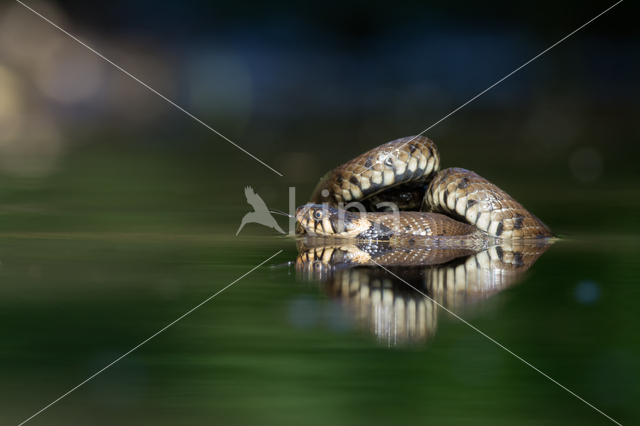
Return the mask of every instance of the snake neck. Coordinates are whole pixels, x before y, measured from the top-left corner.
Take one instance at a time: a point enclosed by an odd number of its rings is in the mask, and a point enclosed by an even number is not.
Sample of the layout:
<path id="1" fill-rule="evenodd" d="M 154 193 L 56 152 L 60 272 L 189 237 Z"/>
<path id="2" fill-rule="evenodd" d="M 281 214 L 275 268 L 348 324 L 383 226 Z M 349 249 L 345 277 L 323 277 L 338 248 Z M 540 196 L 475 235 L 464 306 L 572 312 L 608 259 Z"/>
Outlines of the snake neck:
<path id="1" fill-rule="evenodd" d="M 387 240 L 395 235 L 395 231 L 388 227 L 378 222 L 373 222 L 369 220 L 365 220 L 369 223 L 369 227 L 357 236 L 358 239 L 373 240 Z"/>

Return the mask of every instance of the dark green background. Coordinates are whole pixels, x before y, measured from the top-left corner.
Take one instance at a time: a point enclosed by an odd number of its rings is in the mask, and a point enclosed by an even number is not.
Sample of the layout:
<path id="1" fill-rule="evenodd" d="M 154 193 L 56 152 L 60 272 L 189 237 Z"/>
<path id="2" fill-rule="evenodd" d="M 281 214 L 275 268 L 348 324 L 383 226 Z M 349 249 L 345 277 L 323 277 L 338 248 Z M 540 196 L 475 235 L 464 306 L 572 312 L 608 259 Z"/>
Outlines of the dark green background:
<path id="1" fill-rule="evenodd" d="M 606 425 L 612 422 L 458 320 L 441 312 L 436 336 L 423 346 L 389 347 L 351 325 L 334 326 L 341 305 L 327 297 L 320 284 L 299 282 L 293 268 L 269 268 L 296 259 L 295 241 L 254 223 L 235 236 L 242 217 L 250 210 L 243 187 L 252 186 L 271 208 L 288 209 L 288 187 L 296 187 L 296 204 L 304 204 L 318 179 L 328 170 L 381 143 L 420 132 L 607 7 L 609 3 L 500 2 L 481 8 L 466 2 L 413 5 L 385 3 L 309 6 L 278 2 L 270 14 L 254 3 L 136 2 L 101 4 L 61 1 L 69 25 L 100 47 L 126 45 L 139 36 L 165 49 L 171 64 L 180 69 L 183 52 L 195 45 L 214 45 L 269 55 L 282 49 L 294 65 L 271 79 L 287 86 L 273 95 L 279 103 L 257 102 L 244 128 L 225 115 L 196 110 L 197 116 L 285 175 L 281 178 L 179 111 L 168 107 L 154 122 L 129 122 L 107 110 L 57 105 L 43 98 L 25 76 L 29 102 L 41 105 L 62 130 L 64 150 L 52 174 L 25 178 L 3 172 L 0 181 L 0 424 L 18 424 L 278 251 L 278 256 L 29 422 L 34 425 L 202 425 L 325 424 L 546 425 Z M 466 107 L 426 134 L 439 145 L 443 166 L 470 168 L 502 187 L 563 236 L 532 267 L 524 281 L 460 314 L 475 326 L 625 426 L 640 421 L 639 257 L 640 253 L 640 198 L 637 57 L 637 29 L 629 21 L 638 7 L 626 2 L 497 87 L 495 97 Z M 495 53 L 515 27 L 530 43 L 516 46 L 517 55 L 501 62 L 497 53 L 469 66 L 452 65 L 430 81 L 437 87 L 454 87 L 490 66 L 491 72 L 444 102 L 424 95 L 406 111 L 391 103 L 397 93 L 413 93 L 415 82 L 399 72 L 384 79 L 385 87 L 365 107 L 341 110 L 318 103 L 307 111 L 306 104 L 320 101 L 307 89 L 316 85 L 339 105 L 379 89 L 373 67 L 320 83 L 309 76 L 308 51 L 323 57 L 338 70 L 346 60 L 372 64 L 380 51 L 401 51 L 435 22 L 440 22 L 434 40 L 449 31 L 460 43 L 443 50 L 417 52 L 438 62 L 446 55 L 467 57 L 480 35 L 496 35 Z M 579 147 L 593 147 L 601 154 L 602 172 L 592 183 L 575 180 L 568 162 Z M 575 289 L 586 280 L 598 287 L 599 297 L 590 305 L 579 304 Z M 571 138 L 555 137 L 574 113 L 580 125 Z M 412 64 L 379 57 L 381 68 L 403 71 Z M 301 326 L 291 316 L 298 303 L 311 307 Z M 532 127 L 531 116 L 547 107 L 552 113 Z M 283 13 L 297 23 L 277 34 Z M 0 63 L 20 74 L 23 68 L 0 55 Z M 262 76 L 260 67 L 253 69 L 257 100 Z M 147 102 L 165 102 L 139 86 Z M 497 102 L 509 93 L 517 97 L 515 104 Z M 176 101 L 189 106 L 188 95 L 178 91 Z"/>

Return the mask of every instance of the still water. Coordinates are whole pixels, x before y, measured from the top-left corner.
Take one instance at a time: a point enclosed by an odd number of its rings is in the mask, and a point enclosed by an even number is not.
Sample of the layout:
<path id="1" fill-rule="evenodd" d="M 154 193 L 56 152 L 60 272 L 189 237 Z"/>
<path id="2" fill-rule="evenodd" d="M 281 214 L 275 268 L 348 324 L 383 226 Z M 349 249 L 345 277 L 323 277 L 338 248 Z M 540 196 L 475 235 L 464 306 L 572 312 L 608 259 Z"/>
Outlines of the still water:
<path id="1" fill-rule="evenodd" d="M 640 343 L 638 325 L 640 235 L 631 224 L 632 212 L 592 228 L 581 222 L 566 226 L 575 206 L 588 205 L 593 195 L 581 190 L 566 199 L 566 188 L 560 188 L 544 200 L 554 206 L 540 215 L 566 236 L 551 245 L 411 253 L 417 264 L 399 266 L 389 254 L 385 270 L 374 265 L 345 265 L 345 254 L 358 250 L 275 236 L 272 230 L 251 224 L 235 237 L 242 216 L 251 208 L 242 201 L 243 182 L 236 182 L 235 208 L 215 209 L 199 196 L 207 190 L 199 186 L 182 196 L 192 181 L 172 178 L 172 163 L 162 163 L 162 173 L 151 175 L 150 159 L 101 175 L 99 161 L 70 162 L 55 182 L 35 188 L 16 182 L 4 184 L 0 250 L 0 424 L 18 424 L 275 254 L 280 254 L 28 422 L 34 425 L 130 425 L 393 424 L 491 425 L 608 424 L 612 422 L 465 324 L 457 315 L 624 425 L 640 421 Z M 339 267 L 314 262 L 331 252 Z M 637 207 L 637 198 L 627 197 L 627 207 Z M 424 297 L 407 283 L 433 298 Z"/>

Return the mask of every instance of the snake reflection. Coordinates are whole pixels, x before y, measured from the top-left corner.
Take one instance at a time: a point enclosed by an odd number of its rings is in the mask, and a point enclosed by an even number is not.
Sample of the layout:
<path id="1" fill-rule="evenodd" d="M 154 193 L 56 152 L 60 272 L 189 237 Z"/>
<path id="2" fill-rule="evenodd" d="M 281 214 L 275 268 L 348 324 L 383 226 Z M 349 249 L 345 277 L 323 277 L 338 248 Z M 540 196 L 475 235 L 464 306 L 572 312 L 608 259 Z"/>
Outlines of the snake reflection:
<path id="1" fill-rule="evenodd" d="M 439 315 L 438 303 L 454 312 L 458 312 L 520 282 L 527 271 L 550 246 L 550 241 L 514 241 L 498 244 L 474 241 L 451 244 L 449 240 L 433 238 L 416 239 L 410 244 L 405 242 L 340 240 L 307 237 L 299 239 L 297 243 L 299 254 L 296 261 L 296 269 L 299 279 L 319 283 L 329 297 L 341 301 L 354 317 L 357 328 L 374 335 L 380 341 L 390 345 L 415 344 L 427 341 L 435 334 Z M 411 286 L 426 294 L 429 298 L 422 295 Z"/>
<path id="2" fill-rule="evenodd" d="M 434 143 L 425 137 L 415 136 L 392 141 L 373 149 L 334 169 L 322 178 L 307 204 L 296 209 L 297 230 L 299 255 L 296 262 L 297 273 L 304 280 L 318 281 L 330 297 L 341 300 L 352 311 L 358 326 L 390 344 L 424 342 L 436 333 L 438 318 L 438 304 L 454 312 L 494 295 L 520 281 L 525 273 L 554 241 L 551 229 L 503 190 L 472 171 L 456 168 L 440 170 L 440 156 Z"/>

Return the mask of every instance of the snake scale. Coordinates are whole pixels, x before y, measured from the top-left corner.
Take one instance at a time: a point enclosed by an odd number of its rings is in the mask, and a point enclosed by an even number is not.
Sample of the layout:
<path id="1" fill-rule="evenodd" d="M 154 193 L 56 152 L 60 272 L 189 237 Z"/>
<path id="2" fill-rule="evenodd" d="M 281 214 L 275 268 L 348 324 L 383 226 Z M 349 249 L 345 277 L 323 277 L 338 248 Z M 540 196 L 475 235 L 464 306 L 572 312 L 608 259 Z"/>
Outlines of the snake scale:
<path id="1" fill-rule="evenodd" d="M 553 234 L 550 228 L 499 187 L 471 171 L 459 168 L 440 169 L 440 157 L 436 145 L 426 137 L 414 136 L 394 140 L 371 150 L 329 172 L 318 184 L 308 204 L 297 209 L 296 218 L 304 232 L 314 235 L 363 239 L 387 239 L 400 236 L 451 237 L 516 239 L 551 238 Z M 396 207 L 399 212 L 384 211 Z M 355 207 L 360 211 L 346 211 Z"/>

